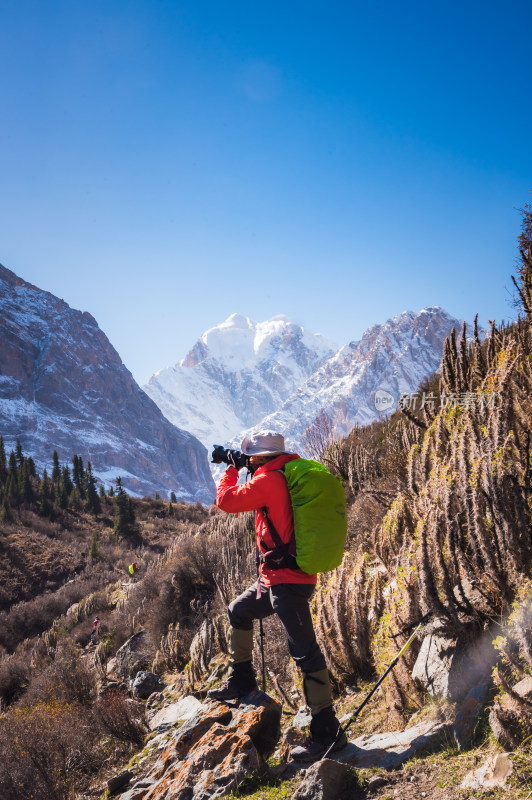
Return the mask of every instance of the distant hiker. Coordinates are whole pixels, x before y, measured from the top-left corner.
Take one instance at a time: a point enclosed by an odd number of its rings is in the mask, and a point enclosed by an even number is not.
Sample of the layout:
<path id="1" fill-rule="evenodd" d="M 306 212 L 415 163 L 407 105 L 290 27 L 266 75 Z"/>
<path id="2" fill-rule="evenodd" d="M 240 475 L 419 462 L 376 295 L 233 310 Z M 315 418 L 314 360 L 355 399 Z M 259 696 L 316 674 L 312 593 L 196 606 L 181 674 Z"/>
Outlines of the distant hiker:
<path id="1" fill-rule="evenodd" d="M 93 627 L 90 639 L 92 641 L 99 636 L 100 624 L 100 620 L 98 616 L 96 616 L 93 622 Z"/>
<path id="2" fill-rule="evenodd" d="M 318 576 L 301 571 L 292 557 L 289 567 L 283 557 L 272 567 L 272 560 L 266 556 L 272 551 L 279 552 L 268 525 L 267 516 L 286 545 L 294 540 L 293 510 L 287 484 L 282 468 L 289 462 L 300 457 L 296 454 L 287 452 L 283 435 L 270 431 L 264 431 L 243 439 L 240 453 L 217 446 L 213 453 L 214 464 L 225 460 L 229 465 L 217 487 L 217 506 L 230 514 L 254 510 L 259 577 L 257 581 L 229 605 L 231 672 L 223 687 L 208 691 L 210 698 L 222 700 L 236 699 L 258 688 L 252 662 L 253 640 L 253 621 L 277 614 L 285 630 L 291 655 L 302 672 L 305 696 L 311 711 L 310 737 L 305 744 L 292 749 L 294 760 L 311 761 L 323 755 L 339 734 L 340 724 L 334 712 L 330 682 L 325 660 L 316 639 L 309 607 L 309 600 L 314 591 Z M 252 481 L 237 486 L 239 469 L 246 465 L 253 474 Z M 345 735 L 341 733 L 333 750 L 337 750 L 348 744 Z"/>
<path id="3" fill-rule="evenodd" d="M 134 576 L 138 569 L 136 562 L 133 562 L 133 563 L 129 565 L 128 569 L 131 576 L 134 577 Z"/>

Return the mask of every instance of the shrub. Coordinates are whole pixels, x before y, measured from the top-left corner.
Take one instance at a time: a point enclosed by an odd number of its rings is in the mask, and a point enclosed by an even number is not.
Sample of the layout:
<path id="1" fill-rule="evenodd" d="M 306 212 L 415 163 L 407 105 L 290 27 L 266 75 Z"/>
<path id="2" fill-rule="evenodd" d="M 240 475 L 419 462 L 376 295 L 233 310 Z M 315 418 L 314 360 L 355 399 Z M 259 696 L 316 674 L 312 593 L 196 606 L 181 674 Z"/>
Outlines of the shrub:
<path id="1" fill-rule="evenodd" d="M 90 708 L 96 692 L 96 684 L 94 671 L 88 666 L 86 659 L 82 659 L 81 651 L 70 640 L 64 639 L 55 653 L 53 661 L 32 680 L 26 695 L 26 702 L 47 702 L 55 700 Z"/>
<path id="2" fill-rule="evenodd" d="M 76 779 L 82 774 L 94 768 L 97 762 L 90 716 L 83 715 L 77 708 L 60 701 L 51 701 L 21 708 L 13 708 L 0 719 L 0 796 L 6 800 L 69 800 L 73 796 Z"/>
<path id="3" fill-rule="evenodd" d="M 132 743 L 139 746 L 143 743 L 145 732 L 143 725 L 135 713 L 133 704 L 120 689 L 111 688 L 99 697 L 94 705 L 94 713 L 102 731 L 110 735 L 121 742 Z"/>
<path id="4" fill-rule="evenodd" d="M 21 696 L 28 685 L 31 670 L 26 653 L 16 653 L 4 657 L 0 664 L 0 701 L 3 706 L 8 705 Z"/>

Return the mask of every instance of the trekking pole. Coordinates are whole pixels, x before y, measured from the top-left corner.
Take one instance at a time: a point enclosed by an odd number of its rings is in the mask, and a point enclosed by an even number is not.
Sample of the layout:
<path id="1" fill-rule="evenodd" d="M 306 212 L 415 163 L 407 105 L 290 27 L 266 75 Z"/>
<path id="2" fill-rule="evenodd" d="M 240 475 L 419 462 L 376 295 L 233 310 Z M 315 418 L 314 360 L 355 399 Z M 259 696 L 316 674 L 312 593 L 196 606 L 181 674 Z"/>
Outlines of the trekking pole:
<path id="1" fill-rule="evenodd" d="M 263 692 L 266 692 L 266 678 L 265 667 L 264 644 L 264 639 L 265 637 L 263 625 L 263 620 L 259 618 L 260 640 L 261 657 L 262 675 L 262 688 Z"/>
<path id="2" fill-rule="evenodd" d="M 331 750 L 332 750 L 342 734 L 346 732 L 349 727 L 366 705 L 389 674 L 397 664 L 400 659 L 408 649 L 425 623 L 422 620 L 417 626 L 410 637 L 400 651 L 392 661 L 382 676 L 368 694 L 362 703 L 351 715 L 345 726 L 340 728 L 334 740 L 320 760 L 325 759 Z"/>

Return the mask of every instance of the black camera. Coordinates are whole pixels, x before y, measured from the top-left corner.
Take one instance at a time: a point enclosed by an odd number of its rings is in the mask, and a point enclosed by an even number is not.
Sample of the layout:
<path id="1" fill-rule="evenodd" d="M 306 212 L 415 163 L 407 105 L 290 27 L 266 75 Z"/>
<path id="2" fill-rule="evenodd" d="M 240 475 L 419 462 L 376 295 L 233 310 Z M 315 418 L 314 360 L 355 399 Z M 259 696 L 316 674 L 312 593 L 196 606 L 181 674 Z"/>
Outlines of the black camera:
<path id="1" fill-rule="evenodd" d="M 239 469 L 248 465 L 248 457 L 237 450 L 231 450 L 223 447 L 223 445 L 214 445 L 211 457 L 211 463 L 217 464 L 224 463 L 232 465 Z"/>

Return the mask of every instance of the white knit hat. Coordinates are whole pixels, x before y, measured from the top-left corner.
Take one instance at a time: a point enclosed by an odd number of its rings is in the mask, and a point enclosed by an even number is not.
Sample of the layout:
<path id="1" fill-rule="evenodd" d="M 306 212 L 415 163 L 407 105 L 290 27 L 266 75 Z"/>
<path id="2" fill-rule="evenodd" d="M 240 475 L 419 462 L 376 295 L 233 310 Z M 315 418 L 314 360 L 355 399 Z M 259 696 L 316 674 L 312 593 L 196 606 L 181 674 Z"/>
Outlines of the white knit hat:
<path id="1" fill-rule="evenodd" d="M 283 454 L 287 452 L 285 448 L 285 443 L 283 435 L 277 432 L 269 430 L 264 430 L 250 436 L 244 437 L 241 444 L 241 450 L 244 455 L 252 456 L 253 455 L 266 455 Z"/>

